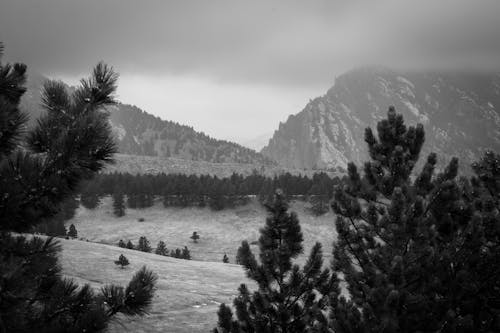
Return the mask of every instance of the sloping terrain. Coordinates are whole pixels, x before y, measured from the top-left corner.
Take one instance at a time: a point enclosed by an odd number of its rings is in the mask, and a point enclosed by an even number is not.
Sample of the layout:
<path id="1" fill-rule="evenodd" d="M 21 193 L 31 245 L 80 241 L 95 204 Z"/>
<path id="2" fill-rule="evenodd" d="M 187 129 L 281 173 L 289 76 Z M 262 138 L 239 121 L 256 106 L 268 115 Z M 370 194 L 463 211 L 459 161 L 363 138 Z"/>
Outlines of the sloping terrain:
<path id="1" fill-rule="evenodd" d="M 136 317 L 132 318 L 120 317 L 110 325 L 109 332 L 165 332 L 186 333 L 209 332 L 216 326 L 218 305 L 222 302 L 231 304 L 240 283 L 247 282 L 243 269 L 238 265 L 177 259 L 131 250 L 124 249 L 108 245 L 76 240 L 61 240 L 62 247 L 61 260 L 64 275 L 73 279 L 80 283 L 89 283 L 96 288 L 112 283 L 126 285 L 136 271 L 145 265 L 159 276 L 153 304 L 150 314 L 144 317 Z M 120 254 L 124 254 L 130 261 L 130 265 L 123 269 L 116 266 L 114 262 Z"/>
<path id="2" fill-rule="evenodd" d="M 74 223 L 78 231 L 78 236 L 92 241 L 116 245 L 120 239 L 130 240 L 136 245 L 140 236 L 146 236 L 154 248 L 159 240 L 163 240 L 169 250 L 188 246 L 194 260 L 221 262 L 224 252 L 228 255 L 230 262 L 234 263 L 237 250 L 243 240 L 257 241 L 259 236 L 259 230 L 265 223 L 266 213 L 259 203 L 254 201 L 245 206 L 219 211 L 213 211 L 208 208 L 164 208 L 160 202 L 153 207 L 145 209 L 126 209 L 126 215 L 120 218 L 115 217 L 112 212 L 112 204 L 110 198 L 105 198 L 97 209 L 91 210 L 80 207 L 72 220 L 68 221 L 67 225 Z M 291 204 L 291 209 L 297 212 L 304 236 L 304 247 L 306 255 L 316 241 L 323 243 L 325 257 L 331 258 L 332 243 L 336 236 L 334 217 L 331 212 L 320 217 L 316 217 L 307 212 L 306 204 L 299 201 Z M 190 237 L 195 230 L 200 236 L 198 243 L 193 243 Z M 138 222 L 139 218 L 143 218 L 145 222 Z M 256 250 L 256 245 L 251 247 Z"/>
<path id="3" fill-rule="evenodd" d="M 119 103 L 108 108 L 110 124 L 114 132 L 119 152 L 123 154 L 169 157 L 193 161 L 203 161 L 215 163 L 237 163 L 252 164 L 256 167 L 263 165 L 270 166 L 275 164 L 272 160 L 253 150 L 232 142 L 213 138 L 188 126 L 171 121 L 161 119 L 140 109 L 136 106 Z M 28 75 L 27 90 L 21 101 L 21 107 L 30 117 L 29 126 L 33 125 L 44 111 L 41 107 L 41 91 L 43 84 L 47 79 L 34 71 L 30 71 Z M 68 90 L 75 89 L 68 86 Z"/>
<path id="4" fill-rule="evenodd" d="M 449 161 L 453 155 L 460 158 L 462 170 L 467 171 L 470 164 L 477 159 L 486 148 L 500 151 L 500 74 L 469 73 L 397 72 L 378 67 L 366 67 L 348 72 L 337 78 L 334 85 L 325 95 L 310 101 L 300 113 L 290 116 L 287 121 L 281 124 L 268 145 L 262 150 L 263 154 L 277 161 L 282 165 L 298 168 L 345 169 L 348 162 L 353 161 L 359 164 L 368 158 L 366 143 L 364 141 L 364 131 L 367 126 L 375 129 L 377 121 L 385 117 L 389 106 L 394 105 L 398 113 L 402 113 L 407 124 L 423 123 L 426 133 L 426 141 L 423 148 L 423 157 L 432 151 L 437 152 L 440 158 L 438 162 L 441 166 Z"/>

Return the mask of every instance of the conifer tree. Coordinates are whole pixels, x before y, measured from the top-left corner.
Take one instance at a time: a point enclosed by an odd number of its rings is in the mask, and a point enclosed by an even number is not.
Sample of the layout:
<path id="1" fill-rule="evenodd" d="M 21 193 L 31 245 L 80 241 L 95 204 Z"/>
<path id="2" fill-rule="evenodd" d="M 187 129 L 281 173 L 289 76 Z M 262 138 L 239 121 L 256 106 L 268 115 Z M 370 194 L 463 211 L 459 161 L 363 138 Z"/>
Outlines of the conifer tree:
<path id="1" fill-rule="evenodd" d="M 200 238 L 200 237 L 196 231 L 195 230 L 190 238 L 194 241 L 192 242 L 197 243 L 199 238 Z"/>
<path id="2" fill-rule="evenodd" d="M 127 246 L 125 242 L 121 239 L 120 239 L 118 243 L 118 247 L 122 248 L 126 248 Z"/>
<path id="3" fill-rule="evenodd" d="M 238 248 L 236 256 L 236 263 L 240 265 L 242 265 L 243 261 L 242 261 L 244 256 L 249 253 L 250 253 L 250 247 L 248 241 L 244 240 L 243 242 L 242 240 L 241 246 Z"/>
<path id="4" fill-rule="evenodd" d="M 100 197 L 98 185 L 96 182 L 92 181 L 88 181 L 81 191 L 80 194 L 80 202 L 85 208 L 90 209 L 94 209 L 98 207 L 100 203 L 101 199 Z"/>
<path id="5" fill-rule="evenodd" d="M 191 260 L 191 255 L 189 249 L 185 246 L 180 257 L 183 259 L 190 260 Z"/>
<path id="6" fill-rule="evenodd" d="M 116 262 L 115 260 L 115 264 L 120 266 L 122 269 L 126 266 L 129 265 L 129 262 L 127 258 L 122 254 L 120 254 L 119 258 Z"/>
<path id="7" fill-rule="evenodd" d="M 71 224 L 68 231 L 67 235 L 72 238 L 77 238 L 77 231 L 75 226 L 73 225 L 75 224 Z"/>
<path id="8" fill-rule="evenodd" d="M 118 189 L 113 192 L 113 212 L 116 217 L 121 217 L 125 215 L 125 207 L 124 196 L 123 192 L 119 189 Z"/>
<path id="9" fill-rule="evenodd" d="M 378 138 L 368 128 L 365 133 L 371 161 L 365 163 L 362 177 L 354 164 L 349 163 L 347 184 L 336 188 L 332 208 L 337 215 L 336 226 L 339 238 L 335 245 L 333 270 L 344 277 L 350 298 L 339 297 L 338 289 L 331 294 L 331 329 L 337 332 L 491 332 L 500 330 L 500 252 L 499 241 L 500 230 L 498 202 L 494 205 L 486 182 L 480 176 L 471 182 L 465 178 L 457 179 L 458 161 L 455 157 L 441 173 L 435 175 L 436 155 L 430 154 L 421 172 L 415 178 L 410 177 L 417 161 L 424 141 L 423 126 L 405 127 L 402 116 L 391 107 L 386 118 L 377 124 Z"/>
<path id="10" fill-rule="evenodd" d="M 101 63 L 95 67 L 91 78 L 82 80 L 80 85 L 71 96 L 62 83 L 51 81 L 45 83 L 42 93 L 42 105 L 46 111 L 33 130 L 23 133 L 27 117 L 19 110 L 19 102 L 25 90 L 26 66 L 19 64 L 10 65 L 1 63 L 0 68 L 0 308 L 0 332 L 95 332 L 104 330 L 112 317 L 119 312 L 127 316 L 145 314 L 150 304 L 156 279 L 155 275 L 144 268 L 133 277 L 126 289 L 127 293 L 108 293 L 108 290 L 124 290 L 120 286 L 113 285 L 96 292 L 88 285 L 79 286 L 71 280 L 63 278 L 58 260 L 60 245 L 53 238 L 25 237 L 11 232 L 30 232 L 33 227 L 55 215 L 64 201 L 75 194 L 81 181 L 89 178 L 111 161 L 115 148 L 106 114 L 102 112 L 103 107 L 112 103 L 117 77 L 111 68 Z M 0 58 L 3 50 L 0 43 Z"/>
<path id="11" fill-rule="evenodd" d="M 129 249 L 135 249 L 135 247 L 131 240 L 128 240 L 127 245 L 126 243 L 126 248 Z"/>
<path id="12" fill-rule="evenodd" d="M 234 306 L 236 310 L 236 320 L 230 320 L 231 312 L 227 306 L 221 305 L 219 312 L 219 327 L 215 330 L 220 333 L 235 332 L 326 332 L 327 321 L 323 312 L 326 308 L 328 299 L 325 297 L 336 282 L 336 278 L 331 276 L 328 269 L 322 269 L 323 262 L 321 245 L 317 242 L 312 249 L 308 259 L 302 269 L 291 261 L 303 252 L 303 237 L 296 213 L 288 213 L 288 205 L 281 192 L 277 190 L 273 204 L 266 205 L 269 215 L 259 237 L 260 263 L 247 246 L 245 251 L 240 251 L 240 262 L 245 268 L 248 277 L 256 282 L 258 289 L 252 293 L 244 283 L 239 287 L 239 295 L 234 301 Z"/>
<path id="13" fill-rule="evenodd" d="M 152 249 L 149 242 L 145 236 L 141 236 L 139 239 L 138 244 L 136 249 L 143 252 L 151 252 L 152 250 Z"/>
<path id="14" fill-rule="evenodd" d="M 222 260 L 223 263 L 229 263 L 229 259 L 226 253 L 225 252 Z"/>
<path id="15" fill-rule="evenodd" d="M 168 255 L 168 250 L 166 246 L 165 242 L 160 240 L 157 245 L 156 249 L 155 250 L 155 254 L 166 256 Z"/>

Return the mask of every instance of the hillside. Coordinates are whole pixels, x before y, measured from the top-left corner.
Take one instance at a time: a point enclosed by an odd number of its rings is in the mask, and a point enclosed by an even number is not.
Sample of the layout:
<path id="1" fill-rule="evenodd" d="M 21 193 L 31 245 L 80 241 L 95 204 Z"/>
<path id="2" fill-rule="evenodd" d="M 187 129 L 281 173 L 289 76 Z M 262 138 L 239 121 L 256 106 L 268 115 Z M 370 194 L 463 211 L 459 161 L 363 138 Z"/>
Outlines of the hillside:
<path id="1" fill-rule="evenodd" d="M 97 288 L 111 283 L 126 285 L 135 272 L 144 265 L 154 271 L 159 277 L 150 316 L 129 319 L 120 316 L 120 321 L 112 321 L 109 331 L 110 333 L 127 331 L 136 333 L 147 332 L 168 332 L 185 333 L 210 332 L 217 322 L 217 317 L 216 313 L 221 302 L 230 303 L 236 294 L 239 284 L 247 281 L 241 266 L 216 262 L 206 262 L 182 260 L 131 250 L 124 249 L 108 245 L 82 241 L 61 239 L 62 251 L 60 261 L 64 275 L 80 283 L 89 283 L 92 287 Z M 124 269 L 117 267 L 113 261 L 117 259 L 120 254 L 124 254 L 130 260 L 130 265 Z"/>
<path id="2" fill-rule="evenodd" d="M 233 163 L 252 164 L 258 167 L 262 165 L 271 166 L 275 164 L 272 160 L 253 150 L 232 142 L 212 138 L 187 126 L 170 121 L 161 119 L 146 112 L 135 106 L 119 103 L 107 109 L 109 113 L 109 120 L 115 136 L 119 152 L 123 154 L 168 157 L 193 161 L 204 161 L 214 163 Z M 27 93 L 23 96 L 21 105 L 30 117 L 31 126 L 43 112 L 40 106 L 40 93 L 43 83 L 48 79 L 34 71 L 28 72 Z M 68 86 L 68 90 L 73 89 Z"/>
<path id="3" fill-rule="evenodd" d="M 159 240 L 164 240 L 168 249 L 188 247 L 194 260 L 221 262 L 224 252 L 228 255 L 231 263 L 235 262 L 236 252 L 242 240 L 257 241 L 259 236 L 259 230 L 265 223 L 266 213 L 262 206 L 255 200 L 245 206 L 219 211 L 213 211 L 208 208 L 164 208 L 160 202 L 153 207 L 145 209 L 127 209 L 125 216 L 118 218 L 113 215 L 111 198 L 105 198 L 97 209 L 89 210 L 82 207 L 78 209 L 74 218 L 67 221 L 67 225 L 73 223 L 78 231 L 78 236 L 97 242 L 112 244 L 117 244 L 120 239 L 132 240 L 135 244 L 140 236 L 146 236 L 154 248 Z M 318 241 L 323 244 L 325 256 L 330 257 L 333 242 L 336 237 L 333 213 L 329 213 L 317 218 L 307 211 L 307 204 L 300 201 L 291 203 L 291 210 L 296 211 L 299 218 L 304 236 L 304 245 L 305 253 L 309 252 L 314 243 Z M 197 231 L 201 238 L 195 245 L 190 238 L 193 231 Z M 138 218 L 144 218 L 144 222 L 138 222 Z"/>
<path id="4" fill-rule="evenodd" d="M 335 84 L 325 95 L 311 100 L 301 112 L 288 118 L 286 122 L 282 123 L 262 153 L 284 165 L 297 168 L 344 169 L 349 161 L 360 163 L 368 158 L 367 151 L 364 139 L 364 128 L 369 127 L 375 128 L 377 122 L 385 116 L 389 105 L 394 105 L 399 113 L 403 114 L 407 124 L 423 123 L 426 131 L 426 142 L 423 149 L 424 156 L 433 151 L 439 153 L 441 166 L 453 156 L 458 156 L 464 169 L 480 156 L 481 152 L 488 148 L 498 151 L 500 147 L 500 74 L 445 73 L 429 73 L 409 72 L 401 73 L 378 67 L 367 67 L 348 72 L 336 79 Z"/>
<path id="5" fill-rule="evenodd" d="M 273 161 L 254 151 L 232 142 L 212 138 L 201 132 L 197 132 L 191 127 L 179 124 L 171 121 L 163 120 L 144 111 L 135 106 L 123 104 L 119 104 L 109 108 L 110 116 L 110 122 L 117 139 L 119 152 L 125 154 L 170 157 L 196 161 L 203 161 L 217 163 L 239 163 L 261 165 L 272 165 Z"/>

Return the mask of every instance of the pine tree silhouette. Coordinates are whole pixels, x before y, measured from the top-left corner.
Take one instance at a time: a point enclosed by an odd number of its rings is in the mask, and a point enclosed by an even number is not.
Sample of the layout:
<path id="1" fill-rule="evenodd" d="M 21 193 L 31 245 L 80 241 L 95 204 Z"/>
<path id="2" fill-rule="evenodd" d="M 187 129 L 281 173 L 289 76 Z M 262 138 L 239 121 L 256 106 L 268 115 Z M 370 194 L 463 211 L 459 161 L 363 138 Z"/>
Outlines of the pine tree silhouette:
<path id="1" fill-rule="evenodd" d="M 61 82 L 51 81 L 45 83 L 42 93 L 42 104 L 46 112 L 38 121 L 35 128 L 23 134 L 27 117 L 19 110 L 19 102 L 25 90 L 26 66 L 21 64 L 2 64 L 0 66 L 0 273 L 1 280 L 0 297 L 0 330 L 6 332 L 64 332 L 70 330 L 76 332 L 94 332 L 104 330 L 112 317 L 119 312 L 127 316 L 146 313 L 150 305 L 156 280 L 155 274 L 143 268 L 134 276 L 126 288 L 114 285 L 107 286 L 100 291 L 95 291 L 87 284 L 80 287 L 72 280 L 63 278 L 58 260 L 61 247 L 53 238 L 25 237 L 11 232 L 27 232 L 44 220 L 54 216 L 65 200 L 75 195 L 82 181 L 90 178 L 112 160 L 115 147 L 104 107 L 113 103 L 113 94 L 116 89 L 117 76 L 111 68 L 101 63 L 96 66 L 90 78 L 81 81 L 81 85 L 70 95 Z M 0 43 L 0 58 L 3 49 Z"/>
<path id="2" fill-rule="evenodd" d="M 363 178 L 354 164 L 349 164 L 347 184 L 336 188 L 332 208 L 337 215 L 336 225 L 338 237 L 334 252 L 333 270 L 344 277 L 350 297 L 346 299 L 336 291 L 331 294 L 331 329 L 337 332 L 491 332 L 499 330 L 500 298 L 500 236 L 499 212 L 498 200 L 493 204 L 491 192 L 487 191 L 488 185 L 480 176 L 471 180 L 457 177 L 458 161 L 455 157 L 441 173 L 434 175 L 437 156 L 430 153 L 421 172 L 412 178 L 411 174 L 418 159 L 424 140 L 423 126 L 405 127 L 402 116 L 391 107 L 386 118 L 377 124 L 377 139 L 370 129 L 366 130 L 365 140 L 368 144 L 371 161 L 365 163 Z M 482 168 L 477 164 L 476 172 Z"/>
<path id="3" fill-rule="evenodd" d="M 120 266 L 122 269 L 126 266 L 129 265 L 129 262 L 127 258 L 122 254 L 120 254 L 119 258 L 116 262 L 115 260 L 115 264 Z"/>
<path id="4" fill-rule="evenodd" d="M 260 231 L 261 235 L 259 239 L 260 259 L 260 264 L 248 247 L 240 251 L 240 262 L 245 268 L 248 277 L 256 282 L 258 289 L 251 294 L 245 283 L 239 287 L 239 295 L 234 301 L 234 306 L 236 310 L 236 320 L 232 320 L 231 310 L 222 303 L 219 310 L 219 327 L 213 331 L 221 333 L 234 332 L 294 332 L 325 331 L 327 322 L 323 312 L 327 305 L 327 299 L 324 295 L 328 295 L 332 284 L 337 283 L 336 279 L 331 277 L 328 269 L 322 270 L 323 263 L 321 246 L 318 242 L 313 248 L 305 265 L 301 268 L 291 262 L 303 251 L 303 237 L 298 219 L 295 213 L 288 213 L 288 205 L 281 191 L 277 191 L 273 203 L 266 206 L 269 215 L 264 226 Z"/>
<path id="5" fill-rule="evenodd" d="M 75 224 L 71 224 L 68 231 L 67 235 L 72 238 L 77 238 L 77 231 L 75 226 L 73 225 Z"/>

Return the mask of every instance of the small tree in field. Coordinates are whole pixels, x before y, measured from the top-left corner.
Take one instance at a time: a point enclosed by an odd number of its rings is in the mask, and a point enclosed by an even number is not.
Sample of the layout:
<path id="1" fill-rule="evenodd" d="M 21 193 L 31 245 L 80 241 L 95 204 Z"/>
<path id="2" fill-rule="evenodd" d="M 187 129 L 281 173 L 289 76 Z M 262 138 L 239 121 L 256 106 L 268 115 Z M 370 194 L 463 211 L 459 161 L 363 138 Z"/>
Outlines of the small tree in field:
<path id="1" fill-rule="evenodd" d="M 123 192 L 119 189 L 116 189 L 113 194 L 113 212 L 116 217 L 121 217 L 125 215 L 125 205 L 124 196 Z"/>
<path id="2" fill-rule="evenodd" d="M 71 224 L 68 231 L 67 235 L 72 238 L 77 238 L 77 231 L 75 226 L 73 225 L 75 224 Z"/>
<path id="3" fill-rule="evenodd" d="M 122 254 L 120 254 L 119 258 L 116 262 L 115 260 L 115 264 L 120 266 L 122 269 L 126 266 L 129 265 L 129 262 L 127 258 Z"/>
<path id="4" fill-rule="evenodd" d="M 159 241 L 155 250 L 155 254 L 166 256 L 168 255 L 168 250 L 164 241 Z"/>
<path id="5" fill-rule="evenodd" d="M 188 249 L 186 245 L 182 251 L 181 257 L 182 259 L 191 260 L 191 257 L 189 249 Z"/>
<path id="6" fill-rule="evenodd" d="M 152 250 L 152 249 L 149 242 L 145 236 L 141 236 L 139 239 L 138 245 L 137 246 L 137 250 L 144 252 L 151 252 Z"/>
<path id="7" fill-rule="evenodd" d="M 282 332 L 326 332 L 327 326 L 327 320 L 324 312 L 328 303 L 328 295 L 333 285 L 337 284 L 336 278 L 330 274 L 328 269 L 322 269 L 323 264 L 321 244 L 317 243 L 313 248 L 305 265 L 302 269 L 291 261 L 304 251 L 302 246 L 303 238 L 297 214 L 288 212 L 288 206 L 284 197 L 281 192 L 277 190 L 273 204 L 266 205 L 269 214 L 264 227 L 260 231 L 261 235 L 259 239 L 260 259 L 260 264 L 248 247 L 240 252 L 240 262 L 244 267 L 248 277 L 256 282 L 258 289 L 252 293 L 244 283 L 239 287 L 239 295 L 234 301 L 234 306 L 236 310 L 236 320 L 233 320 L 231 309 L 222 303 L 218 311 L 219 316 L 218 327 L 214 331 L 219 333 Z"/>
<path id="8" fill-rule="evenodd" d="M 192 239 L 194 243 L 197 243 L 199 238 L 201 237 L 197 234 L 197 232 L 195 231 L 190 238 Z"/>
<path id="9" fill-rule="evenodd" d="M 229 263 L 229 259 L 226 253 L 225 252 L 222 260 L 223 263 Z"/>
<path id="10" fill-rule="evenodd" d="M 129 249 L 135 249 L 135 247 L 133 243 L 131 242 L 133 241 L 128 240 L 126 244 L 126 248 Z"/>
<path id="11" fill-rule="evenodd" d="M 126 248 L 127 247 L 125 242 L 121 239 L 120 240 L 118 243 L 118 247 L 122 248 Z"/>

